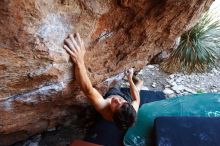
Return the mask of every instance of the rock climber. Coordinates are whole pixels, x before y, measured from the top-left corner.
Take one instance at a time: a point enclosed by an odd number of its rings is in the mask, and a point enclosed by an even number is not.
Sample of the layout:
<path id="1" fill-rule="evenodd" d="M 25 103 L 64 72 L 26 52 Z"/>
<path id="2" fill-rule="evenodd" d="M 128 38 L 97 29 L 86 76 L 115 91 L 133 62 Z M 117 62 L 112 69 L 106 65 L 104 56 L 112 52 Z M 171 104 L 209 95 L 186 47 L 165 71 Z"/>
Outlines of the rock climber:
<path id="1" fill-rule="evenodd" d="M 126 130 L 133 125 L 136 119 L 136 114 L 138 110 L 140 103 L 140 90 L 144 82 L 138 78 L 134 78 L 133 73 L 133 69 L 128 69 L 125 73 L 130 85 L 130 93 L 128 94 L 121 92 L 120 88 L 116 87 L 111 88 L 104 97 L 93 87 L 93 86 L 89 78 L 87 73 L 86 68 L 84 61 L 84 57 L 86 52 L 86 49 L 83 41 L 80 37 L 79 33 L 76 33 L 76 35 L 70 34 L 64 41 L 64 48 L 69 54 L 72 60 L 75 64 L 75 73 L 76 79 L 80 86 L 82 90 L 96 110 L 101 114 L 104 119 L 115 122 L 119 129 Z"/>

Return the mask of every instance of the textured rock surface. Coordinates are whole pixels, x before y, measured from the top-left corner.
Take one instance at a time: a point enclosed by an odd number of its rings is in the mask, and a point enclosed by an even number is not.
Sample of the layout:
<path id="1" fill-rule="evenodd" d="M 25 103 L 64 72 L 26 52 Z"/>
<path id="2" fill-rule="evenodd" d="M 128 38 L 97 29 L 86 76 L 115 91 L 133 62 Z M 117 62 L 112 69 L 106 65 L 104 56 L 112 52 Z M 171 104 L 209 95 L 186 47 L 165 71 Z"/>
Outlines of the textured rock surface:
<path id="1" fill-rule="evenodd" d="M 148 63 L 151 58 L 162 50 L 171 48 L 176 38 L 193 25 L 201 12 L 208 8 L 213 0 L 187 0 L 183 1 L 169 0 L 139 0 L 137 1 L 125 0 L 118 1 L 114 0 L 50 0 L 46 1 L 38 0 L 1 0 L 0 5 L 0 104 L 0 145 L 10 144 L 25 138 L 36 133 L 49 129 L 62 122 L 64 118 L 74 114 L 82 107 L 87 106 L 87 101 L 81 93 L 72 73 L 73 67 L 68 55 L 62 48 L 62 43 L 67 34 L 73 32 L 79 32 L 84 40 L 88 49 L 85 60 L 91 79 L 95 86 L 102 88 L 105 80 L 110 76 L 120 73 L 126 68 L 132 67 L 141 68 Z"/>

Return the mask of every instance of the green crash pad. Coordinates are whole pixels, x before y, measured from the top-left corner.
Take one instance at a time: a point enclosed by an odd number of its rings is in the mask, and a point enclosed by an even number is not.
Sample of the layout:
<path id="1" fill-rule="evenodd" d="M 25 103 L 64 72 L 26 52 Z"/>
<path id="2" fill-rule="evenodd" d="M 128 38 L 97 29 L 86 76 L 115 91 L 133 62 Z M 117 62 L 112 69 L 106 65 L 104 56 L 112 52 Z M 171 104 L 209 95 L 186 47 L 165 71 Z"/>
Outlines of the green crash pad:
<path id="1" fill-rule="evenodd" d="M 126 134 L 124 138 L 124 145 L 127 146 L 142 146 L 151 145 L 152 133 L 153 129 L 154 119 L 161 116 L 193 116 L 216 117 L 220 117 L 220 94 L 206 93 L 208 94 L 197 94 L 177 97 L 159 101 L 154 102 L 145 104 L 139 109 L 136 123 L 135 123 L 134 127 L 130 128 L 129 129 Z"/>

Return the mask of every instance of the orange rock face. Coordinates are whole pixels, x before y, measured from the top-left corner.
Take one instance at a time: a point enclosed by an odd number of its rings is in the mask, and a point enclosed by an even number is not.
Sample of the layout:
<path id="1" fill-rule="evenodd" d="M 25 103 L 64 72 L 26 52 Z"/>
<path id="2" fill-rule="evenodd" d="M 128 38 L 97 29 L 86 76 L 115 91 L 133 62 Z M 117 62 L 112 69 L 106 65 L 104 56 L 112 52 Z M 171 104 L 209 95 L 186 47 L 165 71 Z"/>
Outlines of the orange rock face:
<path id="1" fill-rule="evenodd" d="M 84 106 L 88 103 L 85 97 L 81 94 L 78 86 L 74 79 L 73 70 L 73 65 L 68 55 L 62 47 L 64 38 L 70 33 L 79 32 L 84 40 L 87 47 L 87 52 L 85 60 L 89 75 L 95 86 L 102 88 L 106 79 L 121 72 L 126 68 L 135 67 L 141 69 L 155 55 L 163 50 L 171 48 L 176 38 L 193 25 L 202 12 L 210 6 L 213 0 L 186 0 L 182 1 L 170 0 L 138 0 L 134 1 L 130 0 L 50 0 L 46 1 L 38 0 L 1 0 L 0 3 L 0 107 L 0 145 L 8 145 L 20 140 L 24 139 L 34 134 L 56 126 L 63 119 L 74 113 L 74 106 Z"/>

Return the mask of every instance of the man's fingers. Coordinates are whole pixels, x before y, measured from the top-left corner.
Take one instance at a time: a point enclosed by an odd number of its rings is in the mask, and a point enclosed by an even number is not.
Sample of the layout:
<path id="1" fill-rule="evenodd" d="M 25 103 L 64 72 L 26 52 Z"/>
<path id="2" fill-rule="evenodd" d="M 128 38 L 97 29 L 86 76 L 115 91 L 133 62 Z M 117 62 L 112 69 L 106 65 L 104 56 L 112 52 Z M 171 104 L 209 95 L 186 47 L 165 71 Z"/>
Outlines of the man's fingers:
<path id="1" fill-rule="evenodd" d="M 75 57 L 75 54 L 71 51 L 67 45 L 64 45 L 63 48 L 71 55 Z"/>
<path id="2" fill-rule="evenodd" d="M 125 75 L 133 75 L 134 69 L 135 68 L 129 68 L 131 69 L 126 69 L 125 71 Z"/>
<path id="3" fill-rule="evenodd" d="M 63 48 L 71 55 L 74 53 L 69 49 L 70 48 L 66 46 L 68 45 L 64 45 Z"/>
<path id="4" fill-rule="evenodd" d="M 81 48 L 85 50 L 84 42 L 81 38 L 79 34 L 80 33 L 77 33 L 77 37 L 79 42 L 80 42 Z"/>
<path id="5" fill-rule="evenodd" d="M 124 72 L 126 76 L 127 76 L 129 72 L 128 73 L 128 69 L 125 69 Z"/>
<path id="6" fill-rule="evenodd" d="M 133 74 L 134 70 L 134 68 L 130 68 L 129 71 L 129 72 Z"/>
<path id="7" fill-rule="evenodd" d="M 72 57 L 71 57 L 74 62 L 76 63 L 76 59 Z"/>
<path id="8" fill-rule="evenodd" d="M 77 50 L 78 52 L 80 50 L 79 46 L 75 40 L 72 34 L 70 34 L 69 37 L 73 43 L 75 47 Z"/>
<path id="9" fill-rule="evenodd" d="M 80 36 L 79 33 L 76 33 L 79 44 L 80 42 L 81 47 L 84 47 L 82 45 L 82 41 Z"/>
<path id="10" fill-rule="evenodd" d="M 63 46 L 65 50 L 69 53 L 74 62 L 76 62 L 76 57 L 78 57 L 74 54 L 76 53 L 74 53 L 70 50 L 68 46 L 65 45 Z"/>
<path id="11" fill-rule="evenodd" d="M 75 46 L 73 44 L 70 39 L 65 39 L 64 41 L 68 48 L 72 50 L 75 50 Z"/>

